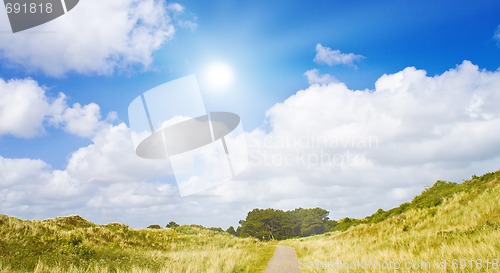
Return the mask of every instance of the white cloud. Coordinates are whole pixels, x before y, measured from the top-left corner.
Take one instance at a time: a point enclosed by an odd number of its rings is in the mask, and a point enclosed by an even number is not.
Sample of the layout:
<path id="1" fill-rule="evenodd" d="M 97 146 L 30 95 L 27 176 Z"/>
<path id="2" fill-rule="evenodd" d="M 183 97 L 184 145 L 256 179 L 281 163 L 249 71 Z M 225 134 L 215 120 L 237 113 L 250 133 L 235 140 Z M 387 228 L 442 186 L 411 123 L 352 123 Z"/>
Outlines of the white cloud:
<path id="1" fill-rule="evenodd" d="M 32 181 L 38 178 L 39 175 L 47 170 L 49 167 L 46 163 L 40 160 L 22 159 L 14 159 L 4 158 L 0 156 L 0 185 L 2 189 L 4 189 L 10 186 L 14 185 L 20 181 Z"/>
<path id="2" fill-rule="evenodd" d="M 39 86 L 37 82 L 31 79 L 14 80 L 6 81 L 0 78 L 0 136 L 7 134 L 26 138 L 38 135 L 44 131 L 44 122 L 53 110 L 59 106 L 64 97 L 60 96 L 54 99 L 50 99 L 45 96 L 45 91 L 43 87 Z"/>
<path id="3" fill-rule="evenodd" d="M 324 64 L 329 66 L 340 65 L 347 65 L 354 66 L 354 62 L 358 61 L 366 57 L 352 53 L 343 53 L 339 50 L 333 50 L 320 44 L 316 44 L 316 54 L 314 58 L 314 61 L 319 64 Z"/>
<path id="4" fill-rule="evenodd" d="M 269 207 L 289 209 L 300 206 L 320 206 L 332 210 L 332 217 L 349 216 L 363 216 L 371 213 L 380 207 L 386 209 L 396 205 L 416 194 L 438 179 L 460 181 L 473 175 L 496 170 L 500 161 L 500 141 L 497 137 L 500 133 L 500 111 L 496 106 L 500 101 L 500 72 L 482 71 L 466 60 L 456 68 L 434 77 L 427 76 L 425 72 L 411 67 L 397 73 L 383 76 L 377 81 L 375 90 L 351 90 L 342 83 L 316 84 L 298 92 L 283 102 L 275 105 L 267 112 L 269 131 L 254 130 L 249 136 L 253 148 L 249 154 L 254 166 L 241 181 L 231 184 L 225 184 L 216 191 L 231 201 L 255 199 Z"/>
<path id="5" fill-rule="evenodd" d="M 175 14 L 180 14 L 184 12 L 184 7 L 178 3 L 170 3 L 166 6 L 167 10 L 171 11 Z"/>
<path id="6" fill-rule="evenodd" d="M 499 25 L 496 30 L 493 37 L 497 42 L 497 43 L 500 47 L 500 25 Z"/>
<path id="7" fill-rule="evenodd" d="M 192 20 L 179 20 L 177 23 L 178 26 L 182 28 L 188 29 L 193 32 L 194 31 L 198 28 L 198 26 L 196 22 Z"/>
<path id="8" fill-rule="evenodd" d="M 168 183 L 169 171 L 168 162 L 155 160 L 145 160 L 136 156 L 132 144 L 128 128 L 123 123 L 115 126 L 109 124 L 101 129 L 92 139 L 92 144 L 81 148 L 72 154 L 65 169 L 61 170 L 53 169 L 46 163 L 40 160 L 24 159 L 11 159 L 0 157 L 0 197 L 3 213 L 26 218 L 46 218 L 60 215 L 79 214 L 99 222 L 103 214 L 108 209 L 119 209 L 122 214 L 126 210 L 165 204 L 178 196 L 177 189 Z M 116 214 L 110 218 L 104 218 L 104 222 L 116 221 Z M 134 218 L 140 215 L 129 215 Z M 134 220 L 127 218 L 128 223 Z"/>
<path id="9" fill-rule="evenodd" d="M 66 171 L 52 170 L 50 166 L 41 160 L 23 159 L 11 159 L 0 157 L 0 199 L 2 203 L 2 209 L 3 213 L 14 215 L 34 217 L 52 217 L 61 214 L 69 214 L 82 205 L 82 200 L 92 192 L 88 186 L 68 176 Z"/>
<path id="10" fill-rule="evenodd" d="M 317 69 L 313 69 L 306 71 L 304 74 L 306 77 L 310 85 L 317 84 L 327 84 L 332 83 L 339 82 L 335 77 L 329 74 L 319 74 L 319 70 Z"/>
<path id="11" fill-rule="evenodd" d="M 72 154 L 69 160 L 67 168 L 68 173 L 80 181 L 107 184 L 140 181 L 145 180 L 146 178 L 166 176 L 170 173 L 168 162 L 157 160 L 146 160 L 136 156 L 132 142 L 129 129 L 124 123 L 115 126 L 109 125 L 104 129 L 101 130 L 92 138 L 93 144 L 86 147 L 81 148 Z"/>
<path id="12" fill-rule="evenodd" d="M 67 104 L 67 98 L 63 93 L 59 93 L 56 97 L 47 96 L 45 88 L 32 79 L 17 79 L 6 81 L 0 78 L 0 136 L 5 135 L 11 135 L 26 138 L 30 138 L 44 133 L 47 126 L 61 127 L 65 132 L 83 137 L 91 137 L 101 128 L 107 123 L 101 120 L 100 109 L 98 105 L 94 103 L 82 106 L 76 102 L 71 108 Z"/>
<path id="13" fill-rule="evenodd" d="M 347 146 L 352 151 L 363 146 L 362 140 L 369 141 L 371 136 L 377 139 L 376 145 L 364 150 L 369 162 L 399 165 L 441 161 L 460 161 L 465 163 L 472 157 L 486 159 L 500 151 L 489 147 L 498 147 L 496 138 L 490 136 L 500 133 L 500 112 L 496 106 L 500 99 L 500 87 L 499 72 L 480 71 L 477 66 L 466 61 L 459 66 L 435 77 L 428 77 L 425 72 L 411 67 L 391 75 L 383 75 L 376 83 L 376 90 L 364 91 L 349 90 L 343 83 L 335 83 L 327 85 L 314 85 L 307 89 L 299 92 L 282 103 L 274 106 L 268 112 L 268 117 L 273 128 L 271 137 L 307 137 L 308 145 L 321 146 L 313 142 L 315 137 L 317 142 L 333 141 L 336 151 L 343 150 Z M 313 149 L 318 147 L 307 147 Z"/>
<path id="14" fill-rule="evenodd" d="M 67 107 L 56 116 L 52 117 L 52 122 L 58 124 L 62 124 L 62 126 L 66 132 L 83 137 L 91 137 L 106 123 L 101 121 L 100 108 L 97 104 L 93 103 L 86 105 L 82 106 L 78 103 L 74 103 L 72 107 Z"/>
<path id="15" fill-rule="evenodd" d="M 257 180 L 250 183 L 252 188 L 260 188 L 263 200 L 269 200 L 268 204 L 281 204 L 277 200 L 297 200 L 285 208 L 291 208 L 306 204 L 312 206 L 319 204 L 333 211 L 333 215 L 344 212 L 348 215 L 364 215 L 374 211 L 379 207 L 387 208 L 398 204 L 403 197 L 409 198 L 437 179 L 447 179 L 459 181 L 472 175 L 497 170 L 500 159 L 500 117 L 500 109 L 496 106 L 500 101 L 500 72 L 483 71 L 465 60 L 461 65 L 440 75 L 429 77 L 424 71 L 410 67 L 392 75 L 384 75 L 377 81 L 375 90 L 351 90 L 341 83 L 331 83 L 327 85 L 312 85 L 269 109 L 267 116 L 271 128 L 269 132 L 255 131 L 250 135 L 254 149 L 249 155 L 255 165 L 253 172 L 248 178 Z M 242 184 L 242 190 L 228 187 L 227 191 L 239 197 L 251 189 Z M 269 184 L 274 184 L 273 179 L 282 181 L 282 192 L 269 190 Z M 304 198 L 298 198 L 287 192 L 290 187 L 298 189 Z M 353 210 L 357 205 L 364 208 L 364 212 Z"/>
<path id="16" fill-rule="evenodd" d="M 167 10 L 171 12 L 172 14 L 172 18 L 174 22 L 175 26 L 177 26 L 180 28 L 188 29 L 193 32 L 194 31 L 198 28 L 198 26 L 196 22 L 197 17 L 192 15 L 187 15 L 185 12 L 185 8 L 181 5 L 177 3 L 169 3 L 167 6 Z"/>
<path id="17" fill-rule="evenodd" d="M 8 63 L 29 70 L 42 71 L 47 75 L 60 76 L 70 72 L 89 74 L 107 74 L 128 69 L 132 67 L 140 67 L 147 68 L 152 62 L 152 55 L 165 41 L 170 39 L 174 36 L 175 30 L 169 12 L 182 13 L 183 9 L 181 5 L 174 3 L 167 4 L 163 1 L 155 0 L 110 0 L 106 1 L 92 0 L 82 1 L 73 9 L 65 15 L 47 23 L 26 31 L 30 33 L 3 34 L 0 43 L 0 57 Z M 0 13 L 0 21 L 5 27 L 9 25 L 5 11 Z"/>
<path id="18" fill-rule="evenodd" d="M 379 208 L 388 209 L 410 199 L 438 179 L 460 181 L 473 175 L 496 170 L 500 163 L 500 88 L 500 71 L 491 72 L 482 70 L 466 60 L 457 67 L 435 76 L 428 76 L 425 71 L 410 67 L 396 73 L 381 76 L 373 90 L 351 90 L 342 83 L 314 84 L 269 109 L 267 116 L 270 126 L 266 131 L 258 129 L 248 133 L 251 165 L 238 179 L 223 184 L 202 195 L 180 198 L 175 187 L 161 176 L 168 175 L 168 167 L 157 161 L 144 160 L 135 156 L 127 127 L 123 124 L 102 126 L 92 137 L 92 144 L 74 151 L 65 170 L 54 170 L 41 160 L 0 158 L 0 202 L 5 213 L 26 217 L 72 214 L 78 213 L 94 221 L 101 222 L 123 221 L 134 226 L 146 226 L 153 223 L 165 224 L 172 220 L 182 223 L 197 223 L 205 225 L 234 225 L 254 208 L 267 208 L 292 209 L 298 207 L 322 207 L 330 211 L 333 218 L 366 216 Z M 35 191 L 41 194 L 36 196 L 26 194 Z"/>

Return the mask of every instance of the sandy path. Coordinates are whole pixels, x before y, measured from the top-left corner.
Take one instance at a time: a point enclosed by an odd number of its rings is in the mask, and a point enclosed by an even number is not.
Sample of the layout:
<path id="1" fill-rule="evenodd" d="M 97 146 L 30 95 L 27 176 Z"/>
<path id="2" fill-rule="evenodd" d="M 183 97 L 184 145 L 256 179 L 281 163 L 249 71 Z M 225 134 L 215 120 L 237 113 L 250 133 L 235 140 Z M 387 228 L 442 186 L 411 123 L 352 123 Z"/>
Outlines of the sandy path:
<path id="1" fill-rule="evenodd" d="M 265 273 L 300 273 L 299 264 L 294 248 L 286 246 L 278 245 L 276 248 L 275 252 L 268 265 L 264 272 Z"/>

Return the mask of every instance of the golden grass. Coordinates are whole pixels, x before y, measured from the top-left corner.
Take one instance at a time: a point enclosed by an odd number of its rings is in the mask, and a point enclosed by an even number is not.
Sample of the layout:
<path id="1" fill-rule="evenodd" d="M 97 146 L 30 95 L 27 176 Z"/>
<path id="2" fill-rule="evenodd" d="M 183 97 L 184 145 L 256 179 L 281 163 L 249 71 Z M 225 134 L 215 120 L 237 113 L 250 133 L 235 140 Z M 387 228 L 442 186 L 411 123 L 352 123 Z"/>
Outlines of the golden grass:
<path id="1" fill-rule="evenodd" d="M 384 271 L 409 272 L 483 272 L 500 271 L 500 185 L 486 190 L 480 194 L 472 192 L 461 192 L 446 200 L 439 206 L 433 208 L 415 209 L 376 224 L 363 224 L 352 228 L 344 232 L 339 232 L 307 238 L 289 240 L 282 243 L 295 247 L 301 263 L 302 272 L 380 272 Z"/>
<path id="2" fill-rule="evenodd" d="M 72 273 L 83 272 L 93 273 L 108 272 L 135 272 L 139 273 L 162 272 L 209 272 L 262 272 L 273 254 L 274 246 L 251 238 L 237 238 L 224 232 L 218 232 L 198 227 L 183 226 L 175 229 L 133 229 L 121 224 L 95 225 L 78 216 L 64 217 L 42 221 L 27 221 L 0 215 L 0 273 L 9 272 L 68 272 Z"/>

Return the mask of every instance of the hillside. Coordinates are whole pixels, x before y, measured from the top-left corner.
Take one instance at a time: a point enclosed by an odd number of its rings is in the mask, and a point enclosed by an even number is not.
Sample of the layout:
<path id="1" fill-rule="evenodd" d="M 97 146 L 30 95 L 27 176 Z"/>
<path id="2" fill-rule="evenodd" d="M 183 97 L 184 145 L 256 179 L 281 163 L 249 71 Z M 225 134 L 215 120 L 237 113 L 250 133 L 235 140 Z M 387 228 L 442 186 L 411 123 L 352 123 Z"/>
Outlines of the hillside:
<path id="1" fill-rule="evenodd" d="M 321 209 L 299 209 L 292 211 L 290 215 L 309 213 L 315 213 L 328 224 L 334 224 L 331 232 L 310 237 L 287 240 L 279 242 L 295 248 L 300 259 L 302 272 L 373 272 L 403 270 L 407 262 L 415 272 L 489 272 L 493 269 L 500 271 L 500 171 L 470 178 L 462 183 L 438 181 L 411 201 L 388 211 L 381 210 L 363 219 L 346 218 L 334 223 L 326 219 L 327 212 Z M 125 225 L 117 223 L 97 225 L 78 216 L 62 217 L 41 221 L 29 221 L 0 215 L 0 273 L 13 272 L 215 272 L 262 272 L 274 251 L 274 245 L 251 238 L 237 238 L 227 233 L 195 225 L 153 229 L 132 229 Z M 249 215 L 271 212 L 287 214 L 281 210 L 253 210 Z"/>
<path id="2" fill-rule="evenodd" d="M 380 210 L 373 215 L 364 219 L 344 219 L 337 224 L 345 231 L 337 231 L 307 238 L 288 240 L 282 243 L 295 247 L 301 263 L 302 272 L 379 272 L 383 271 L 422 272 L 493 272 L 500 271 L 500 172 L 495 172 L 476 177 L 459 184 L 455 183 L 439 181 L 409 202 L 387 212 Z"/>
<path id="3" fill-rule="evenodd" d="M 127 226 L 116 223 L 104 225 L 96 225 L 78 216 L 62 217 L 41 221 L 29 221 L 0 215 L 0 272 L 167 272 L 177 273 L 182 272 L 261 272 L 272 255 L 274 249 L 272 245 L 262 243 L 254 239 L 240 239 L 226 233 L 206 229 L 199 226 L 180 226 L 175 228 L 151 229 L 132 229 Z"/>
<path id="4" fill-rule="evenodd" d="M 386 211 L 380 209 L 370 216 L 361 219 L 349 218 L 345 218 L 338 221 L 332 231 L 344 231 L 353 226 L 365 223 L 366 224 L 377 223 L 395 216 L 400 215 L 407 211 L 415 209 L 430 208 L 438 206 L 447 198 L 461 192 L 465 192 L 472 193 L 468 196 L 472 199 L 486 190 L 496 186 L 500 183 L 500 171 L 485 174 L 479 177 L 475 175 L 470 179 L 463 182 L 464 183 L 448 182 L 439 180 L 431 187 L 426 188 L 421 194 L 413 198 L 411 202 L 404 203 L 397 207 Z"/>

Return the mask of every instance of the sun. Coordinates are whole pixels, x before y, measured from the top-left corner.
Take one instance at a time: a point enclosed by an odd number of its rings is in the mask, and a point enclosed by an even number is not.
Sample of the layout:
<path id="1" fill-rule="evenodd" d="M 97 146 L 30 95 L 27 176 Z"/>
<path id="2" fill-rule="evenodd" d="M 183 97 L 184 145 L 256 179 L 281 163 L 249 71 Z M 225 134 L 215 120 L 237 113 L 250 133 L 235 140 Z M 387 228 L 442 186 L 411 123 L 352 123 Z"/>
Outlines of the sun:
<path id="1" fill-rule="evenodd" d="M 217 62 L 208 66 L 205 73 L 205 80 L 209 87 L 215 89 L 225 89 L 229 87 L 232 83 L 234 79 L 233 69 L 228 64 L 221 62 Z"/>

